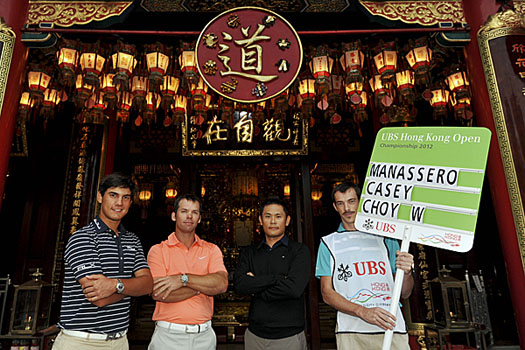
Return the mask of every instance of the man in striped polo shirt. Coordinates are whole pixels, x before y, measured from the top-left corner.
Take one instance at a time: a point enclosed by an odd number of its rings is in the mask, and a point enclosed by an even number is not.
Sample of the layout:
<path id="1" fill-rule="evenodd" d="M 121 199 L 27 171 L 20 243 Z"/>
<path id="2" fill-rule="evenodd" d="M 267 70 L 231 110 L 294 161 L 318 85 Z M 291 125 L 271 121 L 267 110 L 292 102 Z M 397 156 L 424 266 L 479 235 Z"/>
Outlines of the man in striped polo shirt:
<path id="1" fill-rule="evenodd" d="M 97 195 L 97 200 L 100 204 L 100 214 L 91 223 L 77 231 L 70 238 L 65 249 L 65 273 L 60 318 L 58 327 L 62 329 L 55 341 L 53 350 L 80 350 L 98 348 L 102 349 L 123 350 L 129 349 L 126 335 L 129 323 L 130 297 L 148 294 L 152 292 L 152 278 L 140 241 L 136 235 L 126 230 L 120 223 L 129 210 L 136 187 L 135 183 L 128 177 L 118 173 L 109 175 L 102 180 Z"/>

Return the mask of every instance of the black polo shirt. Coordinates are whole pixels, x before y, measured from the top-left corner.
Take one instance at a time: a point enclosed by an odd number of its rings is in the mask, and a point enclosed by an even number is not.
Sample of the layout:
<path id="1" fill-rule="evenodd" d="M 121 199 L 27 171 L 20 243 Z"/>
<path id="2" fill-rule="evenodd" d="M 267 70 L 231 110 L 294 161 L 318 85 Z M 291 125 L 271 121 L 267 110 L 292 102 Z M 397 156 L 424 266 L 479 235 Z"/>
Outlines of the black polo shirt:
<path id="1" fill-rule="evenodd" d="M 288 337 L 301 332 L 305 329 L 305 317 L 304 292 L 310 278 L 310 253 L 306 245 L 292 240 L 285 236 L 271 248 L 263 241 L 245 248 L 241 252 L 238 266 L 235 271 L 234 280 L 236 291 L 242 294 L 252 294 L 249 316 L 249 328 L 251 332 L 260 337 L 270 339 L 278 339 Z M 248 272 L 253 273 L 254 277 L 248 276 Z"/>
<path id="2" fill-rule="evenodd" d="M 127 330 L 129 323 L 129 317 L 130 297 L 128 295 L 118 302 L 102 307 L 98 307 L 87 300 L 78 280 L 89 275 L 102 274 L 109 278 L 133 278 L 135 272 L 148 267 L 139 238 L 133 233 L 129 232 L 120 224 L 117 235 L 98 217 L 89 224 L 74 233 L 67 242 L 65 253 L 65 273 L 59 327 L 65 329 L 107 334 Z"/>

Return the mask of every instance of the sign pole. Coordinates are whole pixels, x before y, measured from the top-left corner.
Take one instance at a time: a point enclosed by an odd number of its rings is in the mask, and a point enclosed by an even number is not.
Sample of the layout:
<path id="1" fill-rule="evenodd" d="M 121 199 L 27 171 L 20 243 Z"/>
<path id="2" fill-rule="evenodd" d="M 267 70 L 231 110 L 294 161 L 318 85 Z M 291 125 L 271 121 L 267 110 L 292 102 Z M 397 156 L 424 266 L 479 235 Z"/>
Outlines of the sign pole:
<path id="1" fill-rule="evenodd" d="M 401 291 L 405 272 L 403 270 L 397 269 L 394 284 L 394 288 L 390 307 L 389 312 L 394 315 L 398 318 L 397 311 L 401 294 Z M 402 242 L 400 250 L 402 252 L 408 252 L 411 240 L 412 226 L 410 225 L 405 225 L 404 230 Z M 387 330 L 385 333 L 382 350 L 390 350 L 393 334 L 393 330 Z"/>

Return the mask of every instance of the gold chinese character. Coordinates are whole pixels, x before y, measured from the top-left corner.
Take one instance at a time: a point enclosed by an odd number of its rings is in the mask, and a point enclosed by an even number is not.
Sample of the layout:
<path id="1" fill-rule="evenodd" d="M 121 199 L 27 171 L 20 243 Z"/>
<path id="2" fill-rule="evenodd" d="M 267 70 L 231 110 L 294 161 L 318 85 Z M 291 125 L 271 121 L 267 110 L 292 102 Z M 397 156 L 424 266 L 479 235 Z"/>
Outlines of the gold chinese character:
<path id="1" fill-rule="evenodd" d="M 86 149 L 82 149 L 79 154 L 79 157 L 83 157 L 87 156 L 87 151 Z"/>
<path id="2" fill-rule="evenodd" d="M 248 113 L 246 112 L 242 112 L 240 112 L 245 114 L 240 118 L 240 119 L 234 126 L 237 132 L 236 134 L 237 136 L 237 142 L 243 142 L 252 143 L 253 135 L 253 120 L 248 118 Z"/>
<path id="3" fill-rule="evenodd" d="M 85 169 L 83 165 L 79 165 L 77 169 L 77 173 L 83 174 L 85 173 Z"/>
<path id="4" fill-rule="evenodd" d="M 72 217 L 71 224 L 72 225 L 77 225 L 79 224 L 78 219 L 78 217 L 74 216 L 76 217 Z M 76 229 L 75 230 L 76 232 Z"/>
<path id="5" fill-rule="evenodd" d="M 272 118 L 269 120 L 265 120 L 263 123 L 263 129 L 264 131 L 263 136 L 266 142 L 272 142 L 276 140 L 283 141 L 288 141 L 291 136 L 290 129 L 287 129 L 288 135 L 286 138 L 281 135 L 284 135 L 283 130 L 283 120 L 279 119 L 275 120 Z"/>
<path id="6" fill-rule="evenodd" d="M 75 190 L 82 190 L 82 184 L 81 182 L 77 182 L 75 186 Z"/>
<path id="7" fill-rule="evenodd" d="M 519 66 L 517 67 L 524 68 L 525 68 L 525 58 L 518 58 L 515 63 L 515 64 Z"/>
<path id="8" fill-rule="evenodd" d="M 227 71 L 220 71 L 221 76 L 234 75 L 241 76 L 261 82 L 268 82 L 277 78 L 277 75 L 260 75 L 262 68 L 262 57 L 263 47 L 255 43 L 262 40 L 271 40 L 269 36 L 260 35 L 265 28 L 264 24 L 259 24 L 257 29 L 251 37 L 249 37 L 249 32 L 251 25 L 245 28 L 241 28 L 241 32 L 246 39 L 234 40 L 235 45 L 241 46 L 241 66 L 242 72 L 233 71 L 229 65 L 230 57 L 221 54 L 229 50 L 229 46 L 225 44 L 219 44 L 220 50 L 217 56 L 223 63 L 227 70 Z M 222 33 L 227 41 L 231 36 L 227 33 Z M 257 74 L 245 73 L 248 71 L 252 71 Z"/>
<path id="9" fill-rule="evenodd" d="M 76 207 L 78 208 L 73 208 L 72 215 L 73 216 L 80 216 L 80 208 Z"/>
<path id="10" fill-rule="evenodd" d="M 208 121 L 209 126 L 204 136 L 207 140 L 207 144 L 210 144 L 215 141 L 223 141 L 227 140 L 227 134 L 228 130 L 225 128 L 221 128 L 221 126 L 225 122 L 221 120 L 217 120 L 217 116 L 214 116 L 213 120 L 212 121 Z M 221 137 L 222 133 L 226 133 L 226 136 Z"/>
<path id="11" fill-rule="evenodd" d="M 76 181 L 79 182 L 83 182 L 83 175 L 84 174 L 80 173 L 78 175 L 77 173 Z"/>
<path id="12" fill-rule="evenodd" d="M 73 207 L 80 207 L 81 205 L 81 201 L 79 200 L 74 200 L 73 203 Z"/>
<path id="13" fill-rule="evenodd" d="M 82 197 L 82 191 L 80 190 L 76 190 L 75 195 L 74 193 L 74 198 L 77 199 Z"/>

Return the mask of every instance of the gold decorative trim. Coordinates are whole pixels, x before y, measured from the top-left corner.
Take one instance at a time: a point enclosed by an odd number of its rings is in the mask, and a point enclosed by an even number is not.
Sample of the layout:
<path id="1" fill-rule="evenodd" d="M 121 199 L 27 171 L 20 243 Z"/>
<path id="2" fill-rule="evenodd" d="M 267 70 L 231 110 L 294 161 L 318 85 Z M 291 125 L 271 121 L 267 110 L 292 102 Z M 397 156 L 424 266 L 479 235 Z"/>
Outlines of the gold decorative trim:
<path id="1" fill-rule="evenodd" d="M 399 20 L 405 23 L 412 24 L 417 24 L 427 26 L 436 25 L 443 22 L 462 23 L 466 23 L 461 1 L 459 0 L 440 0 L 414 1 L 410 0 L 406 1 L 385 1 L 359 0 L 360 4 L 371 14 L 375 16 L 380 16 L 390 20 Z"/>
<path id="2" fill-rule="evenodd" d="M 1 114 L 6 89 L 11 62 L 14 49 L 16 35 L 12 29 L 5 23 L 3 18 L 0 16 L 0 43 L 3 45 L 0 45 L 0 112 Z"/>
<path id="3" fill-rule="evenodd" d="M 245 150 L 241 149 L 233 150 L 193 150 L 189 149 L 187 130 L 187 116 L 182 119 L 181 127 L 182 141 L 182 156 L 241 156 L 245 157 L 250 156 L 280 156 L 303 155 L 308 155 L 308 120 L 304 119 L 302 121 L 302 140 L 301 149 L 287 149 L 265 150 Z"/>
<path id="4" fill-rule="evenodd" d="M 512 209 L 523 269 L 525 272 L 525 218 L 523 205 L 511 147 L 500 94 L 494 67 L 492 61 L 492 57 L 489 45 L 489 41 L 502 37 L 513 35 L 523 35 L 525 39 L 525 30 L 514 27 L 512 28 L 499 28 L 493 29 L 494 21 L 489 19 L 488 23 L 478 31 L 478 40 L 492 109 L 497 137 L 500 149 L 511 206 Z"/>
<path id="5" fill-rule="evenodd" d="M 521 16 L 525 16 L 525 0 L 514 0 L 513 5 L 514 3 L 515 12 L 521 14 Z M 525 21 L 525 18 L 522 20 Z"/>
<path id="6" fill-rule="evenodd" d="M 485 23 L 480 29 L 480 32 L 485 32 L 501 28 L 525 28 L 525 13 L 519 13 L 518 11 L 509 10 L 502 12 L 498 12 L 490 16 Z"/>
<path id="7" fill-rule="evenodd" d="M 113 16 L 119 16 L 134 2 L 130 1 L 110 2 L 98 1 L 91 1 L 87 2 L 81 1 L 74 2 L 58 1 L 30 1 L 28 13 L 27 25 L 37 25 L 41 23 L 52 23 L 59 26 L 66 27 L 81 24 L 86 24 L 95 21 L 101 21 Z"/>

